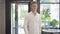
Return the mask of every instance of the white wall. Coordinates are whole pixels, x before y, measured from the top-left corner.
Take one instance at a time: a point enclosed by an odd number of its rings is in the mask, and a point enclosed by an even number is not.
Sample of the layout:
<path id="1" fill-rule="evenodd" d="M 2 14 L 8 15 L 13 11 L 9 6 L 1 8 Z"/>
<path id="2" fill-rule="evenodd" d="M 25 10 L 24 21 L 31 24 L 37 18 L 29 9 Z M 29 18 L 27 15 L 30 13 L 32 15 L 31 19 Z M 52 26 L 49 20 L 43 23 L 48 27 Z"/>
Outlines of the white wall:
<path id="1" fill-rule="evenodd" d="M 5 1 L 4 0 L 0 0 L 0 34 L 5 34 Z"/>

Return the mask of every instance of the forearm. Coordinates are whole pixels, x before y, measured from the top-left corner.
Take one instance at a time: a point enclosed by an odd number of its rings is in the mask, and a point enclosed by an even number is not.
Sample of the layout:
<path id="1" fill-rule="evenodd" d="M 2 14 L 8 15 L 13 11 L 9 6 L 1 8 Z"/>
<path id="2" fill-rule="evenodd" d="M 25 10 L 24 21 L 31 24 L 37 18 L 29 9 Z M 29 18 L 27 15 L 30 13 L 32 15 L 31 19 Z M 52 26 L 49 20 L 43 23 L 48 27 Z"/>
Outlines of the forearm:
<path id="1" fill-rule="evenodd" d="M 26 25 L 24 28 L 25 34 L 28 34 L 28 29 Z"/>
<path id="2" fill-rule="evenodd" d="M 39 27 L 40 29 L 39 30 L 40 34 L 41 34 L 42 28 L 41 30 L 41 26 Z"/>
<path id="3" fill-rule="evenodd" d="M 25 34 L 28 34 L 28 27 L 27 29 L 28 23 L 28 17 L 25 17 L 24 24 L 24 28 Z"/>

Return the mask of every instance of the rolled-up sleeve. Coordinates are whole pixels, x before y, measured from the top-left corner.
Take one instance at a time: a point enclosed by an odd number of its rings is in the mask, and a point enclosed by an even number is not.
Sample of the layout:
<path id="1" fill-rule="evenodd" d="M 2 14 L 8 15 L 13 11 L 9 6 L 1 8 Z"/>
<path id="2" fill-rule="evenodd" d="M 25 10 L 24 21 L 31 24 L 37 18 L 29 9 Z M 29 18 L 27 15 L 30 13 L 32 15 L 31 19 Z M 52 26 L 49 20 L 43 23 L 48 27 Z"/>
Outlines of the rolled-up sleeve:
<path id="1" fill-rule="evenodd" d="M 28 34 L 28 26 L 27 28 L 28 24 L 28 17 L 25 17 L 24 24 L 24 28 L 25 34 Z"/>

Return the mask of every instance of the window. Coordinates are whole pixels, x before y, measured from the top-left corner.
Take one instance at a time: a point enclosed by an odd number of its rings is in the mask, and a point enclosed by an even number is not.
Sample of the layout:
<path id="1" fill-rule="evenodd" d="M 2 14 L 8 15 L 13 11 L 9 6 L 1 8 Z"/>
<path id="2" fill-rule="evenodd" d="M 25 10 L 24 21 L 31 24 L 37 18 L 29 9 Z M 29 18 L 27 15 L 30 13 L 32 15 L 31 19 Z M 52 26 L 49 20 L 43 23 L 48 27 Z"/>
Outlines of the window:
<path id="1" fill-rule="evenodd" d="M 52 3 L 50 2 L 55 3 L 59 3 L 59 0 L 41 0 L 39 1 L 44 3 L 45 2 L 50 3 L 48 2 Z"/>
<path id="2" fill-rule="evenodd" d="M 40 12 L 42 23 L 42 27 L 45 28 L 53 28 L 54 25 L 54 28 L 59 28 L 59 0 L 40 0 Z M 55 22 L 54 23 L 54 21 L 55 21 Z"/>

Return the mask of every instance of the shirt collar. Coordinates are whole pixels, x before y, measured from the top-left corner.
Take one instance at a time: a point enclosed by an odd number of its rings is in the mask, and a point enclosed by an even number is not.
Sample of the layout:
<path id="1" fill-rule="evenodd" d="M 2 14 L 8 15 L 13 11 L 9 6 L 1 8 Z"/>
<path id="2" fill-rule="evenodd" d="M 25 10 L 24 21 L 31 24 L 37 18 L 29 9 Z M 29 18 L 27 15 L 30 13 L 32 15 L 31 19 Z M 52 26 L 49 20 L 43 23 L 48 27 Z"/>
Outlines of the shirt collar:
<path id="1" fill-rule="evenodd" d="M 35 15 L 31 12 L 33 11 L 29 12 L 34 16 Z M 36 13 L 36 17 L 38 14 L 39 13 Z"/>

